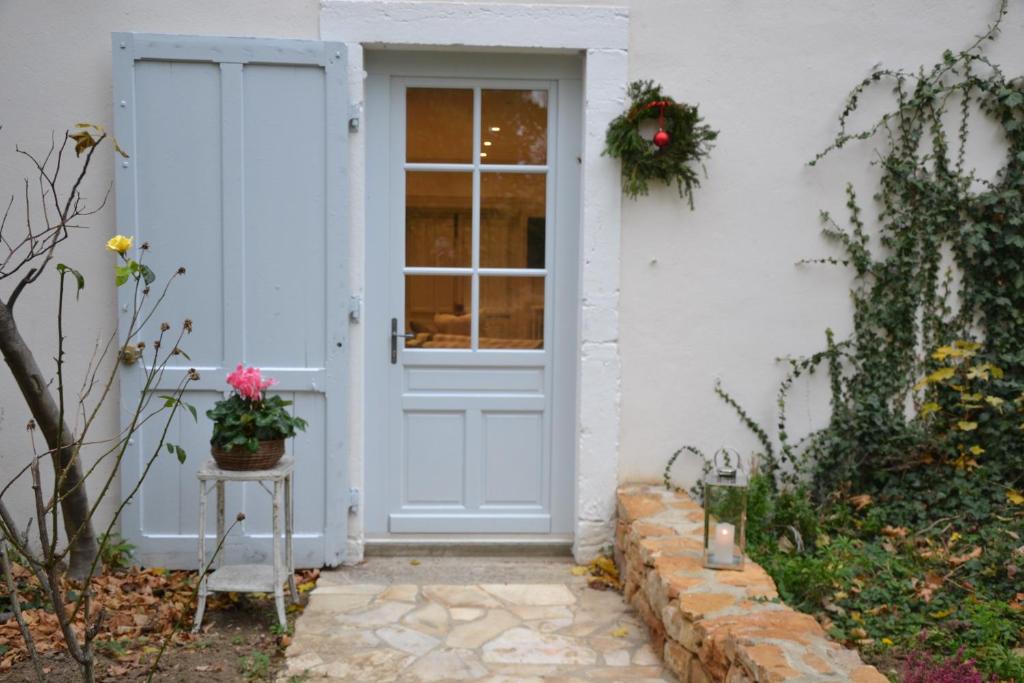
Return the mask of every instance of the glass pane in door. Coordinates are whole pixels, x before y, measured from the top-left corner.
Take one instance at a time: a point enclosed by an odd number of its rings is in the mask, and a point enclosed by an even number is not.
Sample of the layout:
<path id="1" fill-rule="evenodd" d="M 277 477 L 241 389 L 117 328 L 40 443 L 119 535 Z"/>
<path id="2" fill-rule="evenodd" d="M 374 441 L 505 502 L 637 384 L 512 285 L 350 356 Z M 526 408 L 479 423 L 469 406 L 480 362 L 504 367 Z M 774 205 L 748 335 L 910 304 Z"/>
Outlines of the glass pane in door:
<path id="1" fill-rule="evenodd" d="M 405 310 L 406 332 L 416 335 L 405 342 L 405 348 L 471 348 L 471 278 L 467 276 L 416 276 L 406 275 L 405 280 Z"/>
<path id="2" fill-rule="evenodd" d="M 474 110 L 473 89 L 409 88 L 406 92 L 406 161 L 420 163 L 471 163 L 473 154 L 473 132 Z"/>
<path id="3" fill-rule="evenodd" d="M 480 329 L 480 348 L 507 349 L 543 349 L 544 331 L 544 277 L 480 276 Z"/>
<path id="4" fill-rule="evenodd" d="M 480 251 L 480 266 L 487 268 L 529 268 L 544 269 L 545 263 L 546 173 L 482 173 L 481 178 Z"/>
<path id="5" fill-rule="evenodd" d="M 405 202 L 406 210 L 406 255 L 405 266 L 410 267 L 471 267 L 472 225 L 472 173 L 426 172 L 407 171 L 406 176 Z"/>
<path id="6" fill-rule="evenodd" d="M 481 97 L 482 108 L 481 121 L 481 161 L 485 164 L 520 164 L 541 165 L 547 162 L 548 94 L 547 90 L 493 90 L 483 89 Z"/>

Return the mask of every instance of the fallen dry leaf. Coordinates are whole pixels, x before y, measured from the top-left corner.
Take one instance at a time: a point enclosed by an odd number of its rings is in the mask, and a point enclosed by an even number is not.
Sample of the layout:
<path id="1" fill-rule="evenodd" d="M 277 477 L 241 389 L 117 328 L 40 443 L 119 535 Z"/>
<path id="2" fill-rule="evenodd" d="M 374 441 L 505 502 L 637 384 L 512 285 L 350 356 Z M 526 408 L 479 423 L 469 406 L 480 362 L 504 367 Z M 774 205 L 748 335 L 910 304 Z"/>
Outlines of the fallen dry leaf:
<path id="1" fill-rule="evenodd" d="M 858 512 L 872 504 L 872 497 L 867 494 L 861 494 L 850 497 L 849 501 L 855 508 Z"/>
<path id="2" fill-rule="evenodd" d="M 949 561 L 951 565 L 958 566 L 981 556 L 983 551 L 981 547 L 976 547 L 968 553 L 962 555 L 951 557 Z"/>
<path id="3" fill-rule="evenodd" d="M 894 527 L 887 525 L 881 529 L 882 536 L 883 535 L 890 538 L 896 538 L 901 539 L 906 538 L 909 532 L 905 527 Z"/>
<path id="4" fill-rule="evenodd" d="M 929 572 L 925 576 L 924 580 L 919 582 L 915 579 L 916 585 L 916 592 L 919 597 L 927 603 L 931 601 L 935 592 L 942 587 L 944 580 L 938 573 Z"/>

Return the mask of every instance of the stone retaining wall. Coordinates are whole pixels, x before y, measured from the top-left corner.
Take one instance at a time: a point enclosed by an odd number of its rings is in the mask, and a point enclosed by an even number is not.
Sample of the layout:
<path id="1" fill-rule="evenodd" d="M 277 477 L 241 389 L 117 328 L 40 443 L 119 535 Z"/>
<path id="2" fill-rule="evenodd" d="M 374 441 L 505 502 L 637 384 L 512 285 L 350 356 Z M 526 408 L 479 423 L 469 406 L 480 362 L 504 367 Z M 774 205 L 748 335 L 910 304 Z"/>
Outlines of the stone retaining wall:
<path id="1" fill-rule="evenodd" d="M 888 679 L 860 659 L 857 653 L 830 641 L 814 617 L 792 610 L 780 602 L 772 578 L 757 564 L 747 561 L 744 571 L 710 570 L 702 567 L 703 510 L 687 496 L 653 485 L 628 485 L 618 489 L 618 522 L 616 536 L 616 557 L 625 585 L 625 597 L 648 625 L 655 650 L 663 653 L 664 662 L 685 683 L 725 682 L 730 683 L 821 681 L 851 681 L 855 683 L 888 683 Z"/>

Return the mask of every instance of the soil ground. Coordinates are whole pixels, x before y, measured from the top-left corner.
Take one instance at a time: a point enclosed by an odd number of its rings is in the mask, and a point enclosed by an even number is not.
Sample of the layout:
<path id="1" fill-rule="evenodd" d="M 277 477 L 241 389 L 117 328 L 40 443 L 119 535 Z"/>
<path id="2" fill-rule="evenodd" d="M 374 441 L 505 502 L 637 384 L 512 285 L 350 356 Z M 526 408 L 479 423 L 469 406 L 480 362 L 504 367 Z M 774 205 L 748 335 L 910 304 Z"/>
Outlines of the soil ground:
<path id="1" fill-rule="evenodd" d="M 243 596 L 235 603 L 218 609 L 208 608 L 204 622 L 204 631 L 195 642 L 169 645 L 152 680 L 169 683 L 185 682 L 272 681 L 283 662 L 282 642 L 273 632 L 276 622 L 272 599 L 260 599 Z M 155 652 L 146 652 L 136 663 L 117 659 L 104 652 L 98 656 L 97 681 L 145 681 Z M 76 683 L 81 680 L 78 666 L 65 652 L 41 657 L 47 683 Z M 35 673 L 30 661 L 21 661 L 2 677 L 5 683 L 36 683 Z"/>

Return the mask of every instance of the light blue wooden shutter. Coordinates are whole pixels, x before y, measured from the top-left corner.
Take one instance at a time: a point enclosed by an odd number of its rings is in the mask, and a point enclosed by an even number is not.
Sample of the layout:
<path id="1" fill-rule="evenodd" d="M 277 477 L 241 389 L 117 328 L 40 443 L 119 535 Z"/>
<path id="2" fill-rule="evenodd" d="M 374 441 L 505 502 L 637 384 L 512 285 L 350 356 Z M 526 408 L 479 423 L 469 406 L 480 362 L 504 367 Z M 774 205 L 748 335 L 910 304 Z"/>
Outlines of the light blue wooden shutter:
<path id="1" fill-rule="evenodd" d="M 172 389 L 191 366 L 201 374 L 184 398 L 199 409 L 199 424 L 184 412 L 173 424 L 167 440 L 183 445 L 189 456 L 184 466 L 166 452 L 160 455 L 122 518 L 123 535 L 137 546 L 136 559 L 148 566 L 191 567 L 195 565 L 198 488 L 194 473 L 209 454 L 210 423 L 203 414 L 226 390 L 225 375 L 239 362 L 254 365 L 279 381 L 274 390 L 295 402 L 295 411 L 310 422 L 307 431 L 287 444 L 296 460 L 295 549 L 297 566 L 337 565 L 345 548 L 348 492 L 346 449 L 347 262 L 346 239 L 347 86 L 344 45 L 307 41 L 134 34 L 113 35 L 115 135 L 130 156 L 116 165 L 117 230 L 151 246 L 145 258 L 161 280 L 183 265 L 188 274 L 177 280 L 142 339 L 155 340 L 161 320 L 178 330 L 184 318 L 192 319 L 195 331 L 182 343 L 191 358 L 167 373 L 153 391 Z M 229 485 L 226 508 L 229 521 L 241 510 L 247 515 L 224 552 L 229 561 L 261 562 L 269 558 L 270 499 L 257 484 Z M 148 424 L 136 437 L 121 466 L 122 495 L 128 498 L 160 435 Z M 144 369 L 138 365 L 121 367 L 122 426 L 143 387 Z M 119 292 L 120 326 L 125 330 L 132 293 L 126 286 Z"/>

